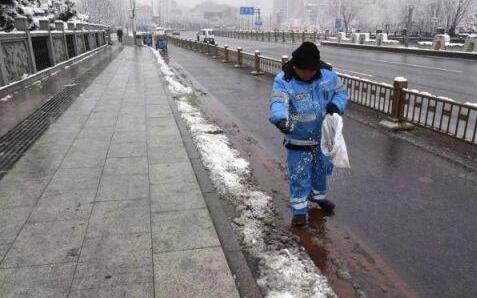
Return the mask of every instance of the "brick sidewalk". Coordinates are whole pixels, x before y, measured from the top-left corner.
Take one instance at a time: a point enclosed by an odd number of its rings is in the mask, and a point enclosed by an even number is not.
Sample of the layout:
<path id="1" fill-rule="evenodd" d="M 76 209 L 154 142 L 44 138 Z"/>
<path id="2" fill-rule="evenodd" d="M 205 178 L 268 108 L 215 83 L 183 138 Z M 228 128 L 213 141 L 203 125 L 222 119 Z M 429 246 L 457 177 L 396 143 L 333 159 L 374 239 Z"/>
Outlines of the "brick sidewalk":
<path id="1" fill-rule="evenodd" d="M 239 297 L 236 287 L 173 116 L 152 58 L 147 49 L 126 47 L 123 51 L 58 120 L 47 131 L 0 182 L 0 297 Z"/>

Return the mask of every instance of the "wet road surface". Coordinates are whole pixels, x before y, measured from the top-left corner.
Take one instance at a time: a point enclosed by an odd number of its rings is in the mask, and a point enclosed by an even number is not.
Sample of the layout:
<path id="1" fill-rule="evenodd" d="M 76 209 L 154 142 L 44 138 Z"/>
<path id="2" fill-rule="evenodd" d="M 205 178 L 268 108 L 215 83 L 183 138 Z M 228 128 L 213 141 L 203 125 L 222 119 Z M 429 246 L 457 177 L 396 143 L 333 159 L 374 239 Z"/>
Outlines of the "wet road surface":
<path id="1" fill-rule="evenodd" d="M 477 102 L 476 88 L 477 84 L 477 60 L 436 57 L 412 54 L 396 53 L 325 46 L 319 46 L 322 59 L 332 64 L 337 71 L 373 81 L 391 83 L 396 76 L 403 76 L 409 80 L 409 88 L 429 92 L 435 95 L 449 97 L 461 102 Z M 298 45 L 265 42 L 249 40 L 215 37 L 220 46 L 228 45 L 232 48 L 242 47 L 245 52 L 252 53 L 256 50 L 260 50 L 262 55 L 278 59 L 283 55 L 289 55 Z M 192 38 L 195 33 L 187 32 L 182 34 L 184 38 Z"/>
<path id="2" fill-rule="evenodd" d="M 352 273 L 374 276 L 372 281 L 369 277 L 367 283 L 379 283 L 374 287 L 384 287 L 379 295 L 374 288 L 367 293 L 372 297 L 395 296 L 394 290 L 402 296 L 413 296 L 413 290 L 421 297 L 477 297 L 477 216 L 477 174 L 443 157 L 437 156 L 406 141 L 347 117 L 345 123 L 345 134 L 352 166 L 351 171 L 336 171 L 331 179 L 330 198 L 338 204 L 336 216 L 327 219 L 326 230 L 331 241 L 340 234 L 344 234 L 341 247 L 324 245 L 330 255 L 351 251 L 356 254 L 347 257 L 355 264 L 348 266 Z M 286 184 L 283 180 L 284 151 L 282 145 L 282 136 L 268 122 L 268 99 L 272 78 L 268 76 L 255 77 L 248 75 L 248 70 L 235 70 L 229 65 L 214 62 L 204 56 L 171 46 L 169 54 L 180 69 L 184 70 L 183 78 L 187 79 L 189 74 L 193 77 L 192 81 L 202 93 L 199 103 L 212 119 L 216 120 L 228 134 L 241 152 L 250 159 L 259 183 L 272 185 L 276 198 L 286 197 Z M 318 228 L 311 223 L 308 231 L 302 231 L 302 241 L 310 240 Z M 288 207 L 284 199 L 276 202 L 286 215 Z M 333 257 L 324 262 L 337 262 Z M 339 281 L 332 281 L 335 286 L 339 286 Z M 346 289 L 337 292 L 346 295 Z M 365 266 L 360 259 L 367 260 Z"/>

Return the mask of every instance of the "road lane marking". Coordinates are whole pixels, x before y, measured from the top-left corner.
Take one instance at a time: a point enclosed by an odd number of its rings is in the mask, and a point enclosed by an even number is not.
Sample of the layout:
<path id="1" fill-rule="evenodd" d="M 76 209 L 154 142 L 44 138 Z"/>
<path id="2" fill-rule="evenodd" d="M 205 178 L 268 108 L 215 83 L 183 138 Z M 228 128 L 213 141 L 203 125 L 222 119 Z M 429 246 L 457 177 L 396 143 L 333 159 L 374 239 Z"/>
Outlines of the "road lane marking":
<path id="1" fill-rule="evenodd" d="M 337 70 L 341 72 L 346 72 L 353 73 L 364 76 L 369 77 L 374 77 L 373 75 L 357 72 L 344 69 L 333 67 L 334 70 Z"/>
<path id="2" fill-rule="evenodd" d="M 463 71 L 448 69 L 439 68 L 421 65 L 412 64 L 397 62 L 382 60 L 376 60 L 374 61 L 381 62 L 391 64 L 400 65 L 411 66 L 413 67 L 427 69 L 444 71 L 449 72 L 458 73 L 462 73 Z"/>

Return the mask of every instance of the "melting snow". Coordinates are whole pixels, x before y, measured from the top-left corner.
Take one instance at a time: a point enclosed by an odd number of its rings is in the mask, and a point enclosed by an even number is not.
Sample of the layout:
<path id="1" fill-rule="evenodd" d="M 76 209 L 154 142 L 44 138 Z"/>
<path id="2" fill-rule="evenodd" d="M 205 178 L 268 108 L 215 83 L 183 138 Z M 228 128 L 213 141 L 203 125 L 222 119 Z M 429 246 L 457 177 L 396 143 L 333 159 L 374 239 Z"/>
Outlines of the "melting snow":
<path id="1" fill-rule="evenodd" d="M 13 96 L 10 94 L 0 99 L 0 101 L 6 102 L 6 101 L 10 100 Z"/>

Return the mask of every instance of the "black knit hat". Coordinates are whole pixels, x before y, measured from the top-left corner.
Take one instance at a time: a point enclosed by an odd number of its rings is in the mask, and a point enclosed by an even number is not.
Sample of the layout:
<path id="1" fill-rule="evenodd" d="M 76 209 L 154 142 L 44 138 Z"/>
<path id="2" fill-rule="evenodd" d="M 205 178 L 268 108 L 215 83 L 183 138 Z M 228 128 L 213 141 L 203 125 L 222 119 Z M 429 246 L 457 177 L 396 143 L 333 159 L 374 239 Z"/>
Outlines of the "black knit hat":
<path id="1" fill-rule="evenodd" d="M 303 42 L 300 47 L 297 48 L 292 54 L 292 58 L 293 66 L 296 66 L 297 68 L 319 70 L 320 68 L 320 52 L 315 44 L 311 42 Z"/>

